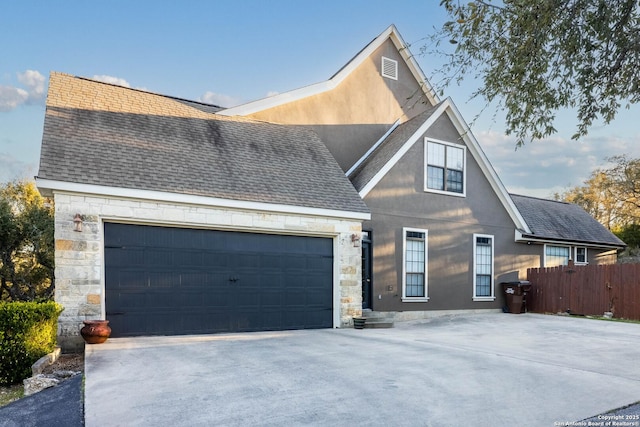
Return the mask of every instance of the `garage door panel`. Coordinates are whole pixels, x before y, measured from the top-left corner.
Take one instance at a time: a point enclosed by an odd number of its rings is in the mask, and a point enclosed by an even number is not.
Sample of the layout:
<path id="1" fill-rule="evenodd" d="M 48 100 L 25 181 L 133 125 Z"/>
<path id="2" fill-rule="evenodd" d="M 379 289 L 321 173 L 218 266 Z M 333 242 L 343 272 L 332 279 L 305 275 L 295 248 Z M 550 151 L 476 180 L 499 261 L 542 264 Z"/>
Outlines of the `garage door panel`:
<path id="1" fill-rule="evenodd" d="M 203 265 L 203 257 L 200 251 L 175 248 L 173 251 L 172 265 L 178 267 L 187 266 L 191 266 L 195 267 Z"/>
<path id="2" fill-rule="evenodd" d="M 152 271 L 148 273 L 149 287 L 155 289 L 169 289 L 174 287 L 177 280 L 172 271 Z"/>
<path id="3" fill-rule="evenodd" d="M 144 260 L 145 251 L 141 248 L 128 246 L 126 251 L 123 250 L 124 246 L 120 246 L 116 247 L 105 247 L 105 260 L 109 266 L 122 266 L 145 265 L 145 258 Z"/>
<path id="4" fill-rule="evenodd" d="M 119 271 L 114 274 L 114 283 L 116 288 L 127 289 L 136 289 L 147 288 L 148 286 L 147 274 L 143 271 L 138 271 L 135 270 L 131 271 Z"/>
<path id="5" fill-rule="evenodd" d="M 234 232 L 106 223 L 105 228 L 105 279 L 107 319 L 112 322 L 113 336 L 188 334 L 331 327 L 333 304 L 333 241 L 327 238 L 269 235 Z"/>
<path id="6" fill-rule="evenodd" d="M 282 311 L 271 311 L 269 312 L 263 312 L 262 321 L 263 326 L 263 330 L 275 330 L 282 329 Z"/>
<path id="7" fill-rule="evenodd" d="M 203 261 L 204 265 L 210 268 L 216 267 L 217 268 L 227 268 L 229 265 L 231 256 L 226 253 L 214 251 L 204 251 L 203 254 Z"/>
<path id="8" fill-rule="evenodd" d="M 111 245 L 120 246 L 130 246 L 138 244 L 145 241 L 146 230 L 142 228 L 132 228 L 126 224 L 109 224 L 109 228 L 105 227 L 104 233 L 105 237 L 105 242 L 108 242 L 107 246 Z M 159 245 L 151 245 L 155 247 Z"/>
<path id="9" fill-rule="evenodd" d="M 227 308 L 231 306 L 231 298 L 227 292 L 221 291 L 215 292 L 206 292 L 203 296 L 203 304 L 208 307 L 214 311 L 219 311 L 223 309 Z"/>
<path id="10" fill-rule="evenodd" d="M 179 284 L 180 288 L 188 288 L 192 287 L 201 288 L 207 285 L 207 273 L 204 271 L 188 271 L 180 274 L 180 280 Z"/>
<path id="11" fill-rule="evenodd" d="M 171 265 L 173 261 L 173 250 L 166 248 L 141 248 L 139 249 L 143 254 L 143 265 L 150 266 L 164 266 Z M 126 255 L 129 251 L 119 251 Z"/>
<path id="12" fill-rule="evenodd" d="M 261 293 L 260 306 L 265 310 L 269 310 L 270 308 L 274 308 L 280 311 L 284 302 L 283 299 L 283 294 L 281 290 L 269 290 Z"/>

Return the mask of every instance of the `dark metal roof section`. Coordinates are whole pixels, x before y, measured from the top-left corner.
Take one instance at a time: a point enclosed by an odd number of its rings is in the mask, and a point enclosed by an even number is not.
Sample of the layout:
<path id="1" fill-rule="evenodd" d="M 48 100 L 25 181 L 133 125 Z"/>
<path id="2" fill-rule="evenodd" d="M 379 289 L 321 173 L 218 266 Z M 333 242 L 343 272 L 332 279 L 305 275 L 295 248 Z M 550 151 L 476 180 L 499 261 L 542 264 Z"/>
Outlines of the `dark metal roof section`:
<path id="1" fill-rule="evenodd" d="M 66 182 L 194 195 L 236 200 L 364 213 L 370 212 L 316 133 L 300 127 L 277 125 L 214 114 L 207 108 L 177 99 L 52 72 L 47 100 L 39 174 L 39 178 Z"/>
<path id="2" fill-rule="evenodd" d="M 404 145 L 407 141 L 424 123 L 437 109 L 440 104 L 437 104 L 419 115 L 398 126 L 351 174 L 350 179 L 357 191 L 362 190 L 369 182 L 391 159 Z"/>
<path id="3" fill-rule="evenodd" d="M 626 247 L 625 243 L 608 230 L 578 205 L 569 203 L 512 194 L 511 197 L 514 203 L 531 230 L 533 234 L 526 234 L 522 237 L 534 239 L 543 239 L 590 244 L 596 244 L 614 247 Z"/>

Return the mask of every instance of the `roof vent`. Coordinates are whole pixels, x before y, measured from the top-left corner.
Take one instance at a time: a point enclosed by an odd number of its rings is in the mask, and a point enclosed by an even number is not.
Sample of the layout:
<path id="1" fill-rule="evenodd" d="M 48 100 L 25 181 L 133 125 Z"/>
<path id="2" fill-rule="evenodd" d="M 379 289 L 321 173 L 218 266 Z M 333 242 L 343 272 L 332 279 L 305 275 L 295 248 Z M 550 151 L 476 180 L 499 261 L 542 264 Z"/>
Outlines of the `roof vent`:
<path id="1" fill-rule="evenodd" d="M 399 79 L 398 78 L 398 62 L 389 58 L 382 56 L 382 76 L 395 80 Z"/>

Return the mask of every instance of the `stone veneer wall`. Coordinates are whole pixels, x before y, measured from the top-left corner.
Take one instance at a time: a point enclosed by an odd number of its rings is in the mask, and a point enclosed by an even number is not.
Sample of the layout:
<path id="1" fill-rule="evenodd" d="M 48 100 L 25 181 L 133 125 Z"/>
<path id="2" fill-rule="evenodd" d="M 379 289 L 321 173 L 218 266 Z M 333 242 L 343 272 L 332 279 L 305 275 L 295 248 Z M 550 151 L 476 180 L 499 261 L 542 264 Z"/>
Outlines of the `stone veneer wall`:
<path id="1" fill-rule="evenodd" d="M 81 349 L 83 344 L 79 332 L 83 320 L 104 318 L 103 249 L 103 221 L 147 223 L 151 225 L 181 226 L 244 231 L 269 232 L 302 235 L 316 235 L 334 238 L 334 286 L 339 285 L 339 326 L 352 326 L 352 316 L 361 316 L 361 254 L 360 239 L 355 244 L 350 237 L 354 234 L 361 235 L 361 222 L 357 220 L 240 210 L 132 199 L 125 199 L 66 193 L 55 193 L 55 275 L 56 279 L 55 300 L 63 306 L 64 310 L 59 319 L 58 341 L 65 351 Z M 73 218 L 77 212 L 83 216 L 83 232 L 75 232 Z"/>

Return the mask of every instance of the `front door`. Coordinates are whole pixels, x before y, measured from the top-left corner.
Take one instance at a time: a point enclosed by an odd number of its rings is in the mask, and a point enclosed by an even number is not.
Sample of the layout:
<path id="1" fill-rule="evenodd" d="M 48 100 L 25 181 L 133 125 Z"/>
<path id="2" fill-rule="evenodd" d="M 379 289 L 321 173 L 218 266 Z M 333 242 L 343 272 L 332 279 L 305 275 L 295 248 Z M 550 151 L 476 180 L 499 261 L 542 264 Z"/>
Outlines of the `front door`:
<path id="1" fill-rule="evenodd" d="M 367 231 L 363 231 L 362 244 L 362 309 L 372 309 L 372 263 L 371 232 Z"/>

